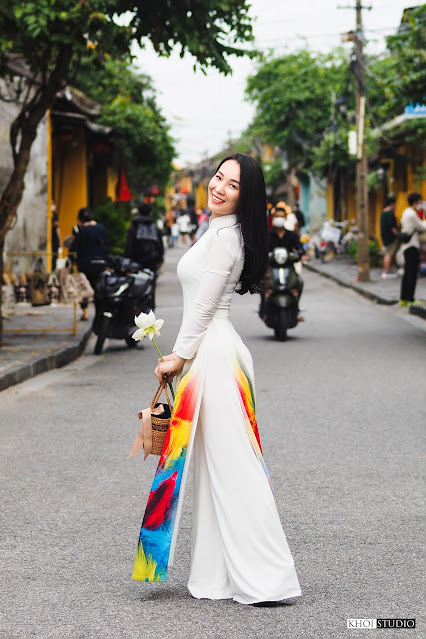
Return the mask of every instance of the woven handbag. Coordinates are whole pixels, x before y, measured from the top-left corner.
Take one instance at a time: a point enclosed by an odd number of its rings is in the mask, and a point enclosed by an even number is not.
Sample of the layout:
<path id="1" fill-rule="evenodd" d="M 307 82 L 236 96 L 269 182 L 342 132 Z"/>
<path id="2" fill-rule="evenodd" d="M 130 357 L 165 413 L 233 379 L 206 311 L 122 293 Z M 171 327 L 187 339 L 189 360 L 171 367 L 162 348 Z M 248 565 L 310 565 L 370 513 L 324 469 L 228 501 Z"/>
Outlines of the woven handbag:
<path id="1" fill-rule="evenodd" d="M 171 421 L 172 407 L 167 388 L 167 383 L 160 384 L 150 405 L 151 411 L 152 433 L 152 445 L 151 454 L 157 455 L 161 455 L 167 431 Z M 164 389 L 167 401 L 167 403 L 157 403 Z M 159 414 L 158 410 L 159 408 L 163 408 Z"/>
<path id="2" fill-rule="evenodd" d="M 149 408 L 143 410 L 138 413 L 138 418 L 142 420 L 142 425 L 130 452 L 129 458 L 139 453 L 143 447 L 145 460 L 149 454 L 161 455 L 171 418 L 173 408 L 170 399 L 167 388 L 167 383 L 160 383 Z M 163 391 L 165 392 L 167 403 L 162 403 L 158 401 Z"/>

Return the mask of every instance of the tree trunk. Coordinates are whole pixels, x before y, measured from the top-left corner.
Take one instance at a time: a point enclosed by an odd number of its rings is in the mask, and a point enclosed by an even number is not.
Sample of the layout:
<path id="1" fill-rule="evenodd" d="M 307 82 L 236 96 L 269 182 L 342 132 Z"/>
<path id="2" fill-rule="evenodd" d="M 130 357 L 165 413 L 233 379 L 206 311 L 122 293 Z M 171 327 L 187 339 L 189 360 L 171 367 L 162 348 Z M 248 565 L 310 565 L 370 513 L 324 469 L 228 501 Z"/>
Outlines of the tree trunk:
<path id="1" fill-rule="evenodd" d="M 31 147 L 36 137 L 39 124 L 53 103 L 58 92 L 66 83 L 69 72 L 72 55 L 72 48 L 68 46 L 62 48 L 57 57 L 55 69 L 51 72 L 46 84 L 37 87 L 31 99 L 23 105 L 21 110 L 10 129 L 10 140 L 12 148 L 14 167 L 9 180 L 0 198 L 0 247 L 3 253 L 5 235 L 13 227 L 16 217 L 18 207 L 22 199 L 24 188 L 24 180 L 30 158 Z M 3 284 L 3 259 L 0 259 L 0 284 Z M 0 318 L 0 346 L 2 342 L 2 322 Z"/>

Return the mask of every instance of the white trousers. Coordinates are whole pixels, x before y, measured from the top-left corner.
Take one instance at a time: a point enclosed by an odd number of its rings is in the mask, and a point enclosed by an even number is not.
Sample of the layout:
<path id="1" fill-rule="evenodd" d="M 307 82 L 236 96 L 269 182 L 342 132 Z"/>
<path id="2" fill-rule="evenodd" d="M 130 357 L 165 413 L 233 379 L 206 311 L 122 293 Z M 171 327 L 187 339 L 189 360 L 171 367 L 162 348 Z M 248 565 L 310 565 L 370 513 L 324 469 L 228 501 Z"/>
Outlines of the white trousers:
<path id="1" fill-rule="evenodd" d="M 194 446 L 194 490 L 192 558 L 188 588 L 193 597 L 213 599 L 231 598 L 240 603 L 247 604 L 264 601 L 277 601 L 301 595 L 293 560 L 281 524 L 269 482 L 251 444 L 235 381 L 222 350 L 218 349 L 214 355 L 209 353 Z"/>

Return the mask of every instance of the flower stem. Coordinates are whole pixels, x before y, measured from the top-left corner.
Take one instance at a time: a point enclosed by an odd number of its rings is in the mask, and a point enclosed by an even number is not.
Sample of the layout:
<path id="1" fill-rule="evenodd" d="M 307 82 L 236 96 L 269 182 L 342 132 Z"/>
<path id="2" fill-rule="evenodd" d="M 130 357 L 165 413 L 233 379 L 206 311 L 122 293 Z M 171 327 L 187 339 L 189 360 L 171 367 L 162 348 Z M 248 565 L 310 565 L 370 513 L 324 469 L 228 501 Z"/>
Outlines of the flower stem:
<path id="1" fill-rule="evenodd" d="M 154 338 L 153 337 L 152 341 L 159 355 L 163 362 L 165 361 L 162 354 L 157 345 Z M 174 401 L 175 399 L 174 391 L 173 389 L 172 382 L 169 382 L 169 387 Z"/>

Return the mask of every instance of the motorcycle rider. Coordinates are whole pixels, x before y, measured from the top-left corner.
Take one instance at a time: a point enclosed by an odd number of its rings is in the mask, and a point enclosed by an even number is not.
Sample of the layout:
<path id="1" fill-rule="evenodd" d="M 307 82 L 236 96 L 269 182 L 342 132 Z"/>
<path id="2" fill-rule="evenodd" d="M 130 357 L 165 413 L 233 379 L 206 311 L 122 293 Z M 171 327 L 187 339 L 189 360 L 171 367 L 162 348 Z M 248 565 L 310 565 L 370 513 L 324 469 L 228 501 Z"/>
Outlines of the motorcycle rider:
<path id="1" fill-rule="evenodd" d="M 296 252 L 300 255 L 302 260 L 306 261 L 306 254 L 302 244 L 296 231 L 287 230 L 285 226 L 286 220 L 286 210 L 282 207 L 276 207 L 272 221 L 272 226 L 268 233 L 268 253 L 279 247 L 285 248 L 289 252 Z M 261 296 L 261 303 L 260 312 L 262 317 L 264 314 L 264 309 L 265 301 L 271 293 L 271 289 L 267 289 Z M 303 282 L 299 275 L 301 282 L 301 287 L 299 301 L 303 290 Z M 271 275 L 269 268 L 269 276 Z M 304 319 L 300 318 L 301 322 Z"/>
<path id="2" fill-rule="evenodd" d="M 301 243 L 297 232 L 286 228 L 286 213 L 284 209 L 276 208 L 272 223 L 272 228 L 268 231 L 269 243 L 269 252 L 278 247 L 286 248 L 289 251 L 294 251 L 299 253 L 301 257 L 305 255 L 304 249 Z"/>

